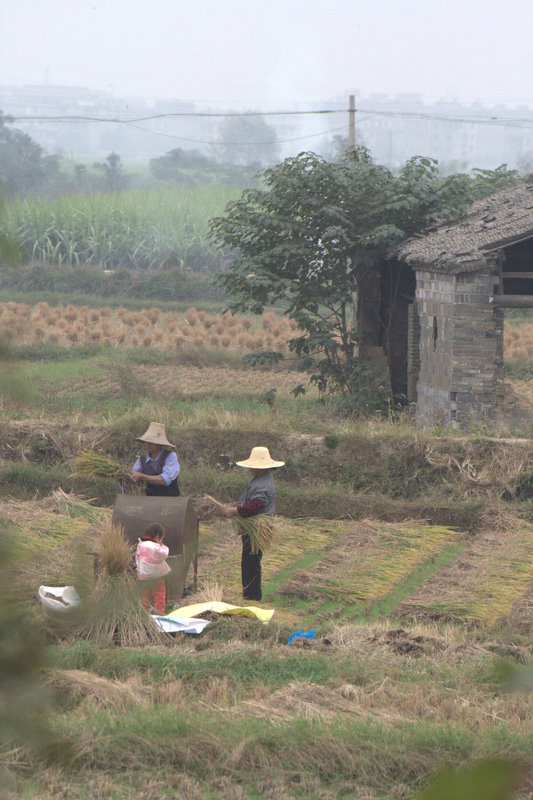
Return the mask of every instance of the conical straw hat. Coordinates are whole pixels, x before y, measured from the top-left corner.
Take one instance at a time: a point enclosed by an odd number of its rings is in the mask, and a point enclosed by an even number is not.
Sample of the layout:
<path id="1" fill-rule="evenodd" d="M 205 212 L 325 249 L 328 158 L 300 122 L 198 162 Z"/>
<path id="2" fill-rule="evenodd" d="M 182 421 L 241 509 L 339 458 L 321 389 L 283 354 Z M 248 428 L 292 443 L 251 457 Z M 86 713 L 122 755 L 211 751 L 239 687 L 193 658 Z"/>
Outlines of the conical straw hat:
<path id="1" fill-rule="evenodd" d="M 154 444 L 164 447 L 164 446 L 173 448 L 176 446 L 167 441 L 165 427 L 163 423 L 151 422 L 146 432 L 141 437 L 135 437 L 136 440 Z"/>
<path id="2" fill-rule="evenodd" d="M 250 457 L 244 461 L 236 462 L 237 465 L 243 467 L 259 469 L 269 469 L 283 466 L 286 463 L 282 461 L 274 461 L 271 457 L 268 448 L 259 446 L 253 448 L 251 451 Z"/>

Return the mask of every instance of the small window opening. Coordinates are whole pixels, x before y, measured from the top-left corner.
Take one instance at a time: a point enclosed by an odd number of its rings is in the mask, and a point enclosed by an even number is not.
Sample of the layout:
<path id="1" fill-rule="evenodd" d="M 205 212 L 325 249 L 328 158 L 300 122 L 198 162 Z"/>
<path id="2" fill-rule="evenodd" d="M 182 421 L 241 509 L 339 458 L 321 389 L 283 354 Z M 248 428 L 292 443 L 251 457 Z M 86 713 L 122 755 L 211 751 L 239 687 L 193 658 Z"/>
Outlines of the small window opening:
<path id="1" fill-rule="evenodd" d="M 438 328 L 437 317 L 433 317 L 433 329 L 432 338 L 433 346 L 433 350 L 437 350 Z"/>

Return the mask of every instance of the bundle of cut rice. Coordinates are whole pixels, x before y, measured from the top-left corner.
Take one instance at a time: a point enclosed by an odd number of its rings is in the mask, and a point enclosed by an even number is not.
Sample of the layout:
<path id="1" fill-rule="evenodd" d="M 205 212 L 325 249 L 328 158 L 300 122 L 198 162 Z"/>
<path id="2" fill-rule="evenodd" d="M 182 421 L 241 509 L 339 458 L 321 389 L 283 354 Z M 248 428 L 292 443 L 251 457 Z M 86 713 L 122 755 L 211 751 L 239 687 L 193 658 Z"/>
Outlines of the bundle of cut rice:
<path id="1" fill-rule="evenodd" d="M 193 503 L 195 512 L 198 519 L 206 521 L 213 519 L 215 517 L 224 517 L 224 513 L 226 506 L 218 501 L 210 495 L 207 494 L 195 499 Z"/>
<path id="2" fill-rule="evenodd" d="M 135 545 L 130 543 L 126 538 L 124 530 L 122 526 L 109 523 L 104 527 L 95 543 L 95 550 L 99 557 L 99 563 L 102 570 L 111 577 L 121 577 L 126 575 L 131 572 L 134 557 Z"/>
<path id="3" fill-rule="evenodd" d="M 137 647 L 153 644 L 159 644 L 165 641 L 165 636 L 157 628 L 150 614 L 141 604 L 139 592 L 139 582 L 131 575 L 112 577 L 104 572 L 100 576 L 92 597 L 86 603 L 86 611 L 82 625 L 75 630 L 77 636 L 104 646 L 117 645 L 132 647 Z"/>
<path id="4" fill-rule="evenodd" d="M 131 470 L 127 469 L 114 460 L 93 451 L 83 451 L 75 458 L 74 463 L 76 470 L 73 475 L 85 475 L 95 478 L 106 478 L 112 480 L 116 480 L 121 483 L 130 490 L 136 488 L 136 484 L 131 478 Z"/>
<path id="5" fill-rule="evenodd" d="M 247 533 L 250 539 L 252 554 L 257 554 L 259 550 L 264 551 L 271 545 L 275 537 L 276 531 L 276 527 L 272 517 L 265 514 L 259 514 L 249 517 L 234 517 L 232 520 L 237 533 L 242 536 Z"/>
<path id="6" fill-rule="evenodd" d="M 92 595 L 85 603 L 85 614 L 81 624 L 77 630 L 77 635 L 105 646 L 112 644 L 119 644 L 123 646 L 142 646 L 147 644 L 160 643 L 165 638 L 156 627 L 150 614 L 140 602 L 140 586 L 131 569 L 133 548 L 127 540 L 121 528 L 107 525 L 97 540 L 95 549 L 99 556 L 99 574 Z"/>

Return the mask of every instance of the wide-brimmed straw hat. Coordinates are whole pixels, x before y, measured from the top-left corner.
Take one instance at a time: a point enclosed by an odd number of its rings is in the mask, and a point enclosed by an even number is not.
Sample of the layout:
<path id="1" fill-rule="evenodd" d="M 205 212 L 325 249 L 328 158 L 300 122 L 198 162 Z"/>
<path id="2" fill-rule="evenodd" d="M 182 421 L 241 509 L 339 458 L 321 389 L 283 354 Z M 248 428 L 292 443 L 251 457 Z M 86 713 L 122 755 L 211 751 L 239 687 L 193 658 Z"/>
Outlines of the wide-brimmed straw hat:
<path id="1" fill-rule="evenodd" d="M 271 458 L 268 448 L 260 446 L 253 448 L 248 459 L 244 461 L 236 462 L 237 465 L 243 467 L 259 469 L 266 469 L 275 468 L 283 466 L 286 463 L 282 461 L 276 461 Z"/>
<path id="2" fill-rule="evenodd" d="M 167 440 L 164 423 L 151 422 L 146 432 L 141 437 L 135 437 L 136 440 L 149 443 L 156 444 L 160 446 L 173 448 L 176 447 Z"/>

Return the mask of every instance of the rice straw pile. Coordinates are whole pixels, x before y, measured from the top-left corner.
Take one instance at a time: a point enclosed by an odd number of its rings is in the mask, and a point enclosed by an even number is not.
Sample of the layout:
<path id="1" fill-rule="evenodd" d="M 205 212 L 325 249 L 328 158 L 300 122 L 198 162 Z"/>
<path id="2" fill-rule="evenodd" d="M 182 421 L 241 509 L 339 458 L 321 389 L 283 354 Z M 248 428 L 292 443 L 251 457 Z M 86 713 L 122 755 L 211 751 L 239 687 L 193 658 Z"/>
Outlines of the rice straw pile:
<path id="1" fill-rule="evenodd" d="M 271 546 L 276 534 L 276 526 L 271 516 L 264 514 L 260 514 L 249 517 L 241 517 L 233 518 L 232 521 L 237 533 L 242 536 L 246 534 L 249 536 L 251 547 L 251 553 L 256 554 L 260 551 L 264 551 Z"/>
<path id="2" fill-rule="evenodd" d="M 74 463 L 76 470 L 72 475 L 86 475 L 93 478 L 103 478 L 111 480 L 115 480 L 121 483 L 130 490 L 135 488 L 136 484 L 131 478 L 131 470 L 127 469 L 114 460 L 93 451 L 83 451 L 75 458 Z"/>
<path id="3" fill-rule="evenodd" d="M 193 503 L 196 515 L 200 520 L 208 521 L 216 517 L 224 517 L 224 513 L 226 506 L 218 501 L 210 495 L 206 494 L 198 498 L 196 498 Z"/>
<path id="4" fill-rule="evenodd" d="M 149 701 L 150 691 L 148 687 L 106 678 L 84 670 L 72 669 L 53 669 L 44 674 L 46 683 L 53 686 L 63 694 L 79 702 L 81 696 L 89 698 L 99 706 L 111 708 L 120 713 L 124 713 Z"/>
<path id="5" fill-rule="evenodd" d="M 51 505 L 55 506 L 58 512 L 64 516 L 74 519 L 78 518 L 83 519 L 95 524 L 101 523 L 103 518 L 103 513 L 101 509 L 90 505 L 90 502 L 78 497 L 73 493 L 66 493 L 60 486 L 57 490 L 53 490 L 49 499 Z"/>

